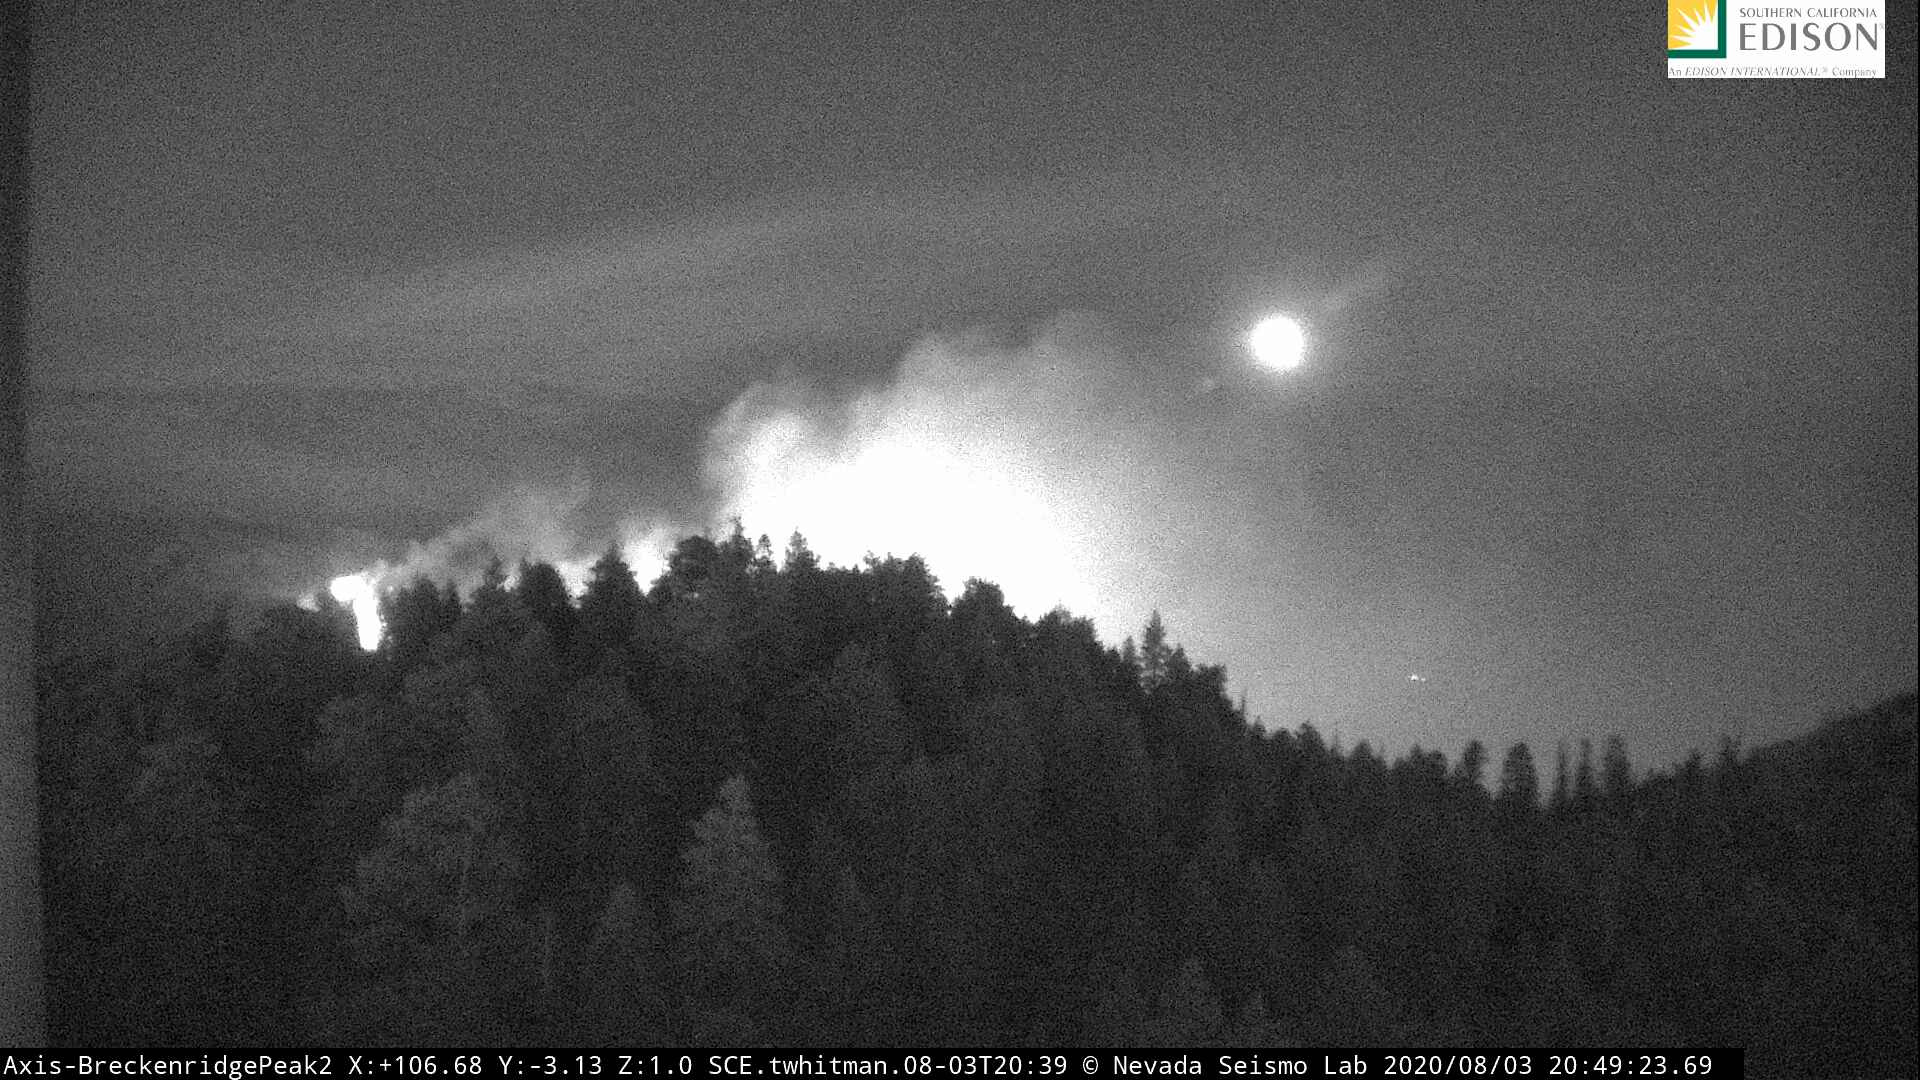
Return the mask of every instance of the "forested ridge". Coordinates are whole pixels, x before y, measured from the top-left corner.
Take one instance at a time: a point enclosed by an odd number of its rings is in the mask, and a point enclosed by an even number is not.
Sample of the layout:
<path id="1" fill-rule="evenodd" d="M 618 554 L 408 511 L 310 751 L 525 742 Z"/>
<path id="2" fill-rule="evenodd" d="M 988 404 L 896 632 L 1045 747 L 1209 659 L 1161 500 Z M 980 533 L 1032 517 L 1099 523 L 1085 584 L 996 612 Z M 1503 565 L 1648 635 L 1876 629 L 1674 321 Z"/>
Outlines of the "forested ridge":
<path id="1" fill-rule="evenodd" d="M 1750 1047 L 1755 1075 L 1913 1076 L 1915 1043 L 1915 698 L 1910 694 L 1792 741 L 1636 776 L 1622 744 L 1419 750 L 1389 762 L 1366 745 L 1332 747 L 1313 729 L 1263 731 L 1225 696 L 1223 670 L 1189 660 L 1155 616 L 1138 640 L 1111 648 L 1065 612 L 1025 621 L 984 581 L 947 598 L 918 558 L 823 566 L 797 536 L 779 558 L 736 533 L 683 540 L 649 590 L 610 551 L 576 603 L 549 565 L 498 566 L 468 595 L 420 580 L 387 596 L 385 644 L 362 654 L 345 609 L 278 607 L 245 622 L 218 618 L 148 649 L 61 659 L 38 678 L 52 1034 L 64 1044 L 454 1043 L 1243 1046 L 1324 1045 L 1733 1045 Z"/>

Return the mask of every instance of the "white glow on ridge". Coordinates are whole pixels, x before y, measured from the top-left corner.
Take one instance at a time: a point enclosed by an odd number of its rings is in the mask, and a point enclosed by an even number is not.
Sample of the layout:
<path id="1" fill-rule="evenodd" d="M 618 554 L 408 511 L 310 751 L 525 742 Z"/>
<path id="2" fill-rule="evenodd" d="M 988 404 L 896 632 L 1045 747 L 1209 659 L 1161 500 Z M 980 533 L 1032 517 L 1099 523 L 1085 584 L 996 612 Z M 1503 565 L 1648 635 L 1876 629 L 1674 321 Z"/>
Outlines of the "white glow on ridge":
<path id="1" fill-rule="evenodd" d="M 349 607 L 354 614 L 359 645 L 366 651 L 372 651 L 378 647 L 384 632 L 379 612 L 379 598 L 373 577 L 366 573 L 354 573 L 339 576 L 330 583 L 329 590 L 335 600 Z"/>
<path id="2" fill-rule="evenodd" d="M 1094 594 L 1084 577 L 1077 534 L 1052 509 L 1047 468 L 1013 441 L 981 437 L 979 423 L 908 400 L 854 409 L 846 430 L 836 430 L 793 409 L 731 419 L 737 436 L 713 465 L 731 496 L 729 511 L 739 516 L 748 536 L 766 535 L 777 543 L 799 530 L 816 556 L 833 565 L 856 566 L 868 555 L 921 555 L 950 597 L 958 594 L 965 579 L 977 576 L 997 583 L 1014 609 L 1035 618 L 1061 604 L 1081 613 L 1093 606 Z"/>

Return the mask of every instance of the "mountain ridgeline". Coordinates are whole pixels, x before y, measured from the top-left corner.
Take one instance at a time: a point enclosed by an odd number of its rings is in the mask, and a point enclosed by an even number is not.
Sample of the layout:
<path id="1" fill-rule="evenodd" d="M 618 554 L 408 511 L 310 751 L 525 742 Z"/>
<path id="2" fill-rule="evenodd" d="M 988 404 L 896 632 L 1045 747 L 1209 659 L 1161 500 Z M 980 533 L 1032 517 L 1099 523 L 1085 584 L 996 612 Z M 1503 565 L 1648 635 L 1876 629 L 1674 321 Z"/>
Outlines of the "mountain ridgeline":
<path id="1" fill-rule="evenodd" d="M 384 644 L 362 654 L 346 610 L 273 609 L 241 628 L 219 618 L 149 649 L 64 661 L 39 673 L 52 1033 L 64 1043 L 727 1044 L 1234 1046 L 1341 1045 L 1747 1045 L 1758 1075 L 1913 1075 L 1915 1046 L 1915 698 L 1910 694 L 1791 742 L 1637 777 L 1619 741 L 1537 757 L 1527 746 L 1384 758 L 1365 744 L 1331 748 L 1315 730 L 1262 731 L 1231 704 L 1220 668 L 1191 662 L 1155 617 L 1137 641 L 1110 648 L 1064 611 L 1026 621 L 980 580 L 949 601 L 918 558 L 824 567 L 797 536 L 780 559 L 738 534 L 685 540 L 648 590 L 609 552 L 576 603 L 551 566 L 497 567 L 468 595 L 422 580 L 386 596 Z"/>

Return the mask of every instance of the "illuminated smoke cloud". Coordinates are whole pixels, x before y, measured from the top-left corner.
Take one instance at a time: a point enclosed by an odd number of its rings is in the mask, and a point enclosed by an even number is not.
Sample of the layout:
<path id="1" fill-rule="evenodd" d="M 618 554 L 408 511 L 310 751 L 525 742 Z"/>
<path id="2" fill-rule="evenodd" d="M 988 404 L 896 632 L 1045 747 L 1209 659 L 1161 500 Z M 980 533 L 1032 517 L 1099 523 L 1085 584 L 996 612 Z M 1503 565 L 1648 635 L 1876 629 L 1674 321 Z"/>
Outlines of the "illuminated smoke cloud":
<path id="1" fill-rule="evenodd" d="M 576 561 L 585 554 L 578 550 L 580 511 L 589 495 L 589 485 L 580 478 L 557 490 L 521 490 L 494 501 L 477 516 L 426 542 L 413 542 L 404 558 L 389 568 L 380 584 L 387 587 L 421 576 L 466 587 L 476 583 L 490 561 L 497 557 L 505 562 L 510 572 L 522 558 L 559 563 Z"/>
<path id="2" fill-rule="evenodd" d="M 1221 645 L 1240 623 L 1247 597 L 1201 592 L 1167 574 L 1205 544 L 1219 560 L 1247 558 L 1231 537 L 1246 533 L 1242 498 L 1220 469 L 1227 445 L 1271 447 L 1273 433 L 1236 427 L 1231 417 L 1199 433 L 1176 428 L 1166 396 L 1178 381 L 1154 378 L 1172 365 L 1139 363 L 1097 319 L 1074 315 L 1057 319 L 1029 339 L 1011 343 L 981 334 L 930 338 L 909 351 L 889 383 L 840 400 L 792 380 L 754 385 L 736 399 L 709 431 L 702 469 L 710 513 L 695 521 L 637 512 L 625 517 L 611 538 L 644 586 L 661 574 L 674 543 L 691 532 L 723 535 L 737 516 L 749 536 L 769 536 L 777 549 L 797 530 L 828 563 L 858 566 L 867 555 L 922 555 L 951 597 L 973 576 L 996 582 L 1018 612 L 1034 618 L 1059 605 L 1092 620 L 1112 639 L 1134 631 L 1154 607 L 1187 630 L 1189 643 Z M 577 594 L 610 538 L 581 527 L 588 486 L 580 481 L 558 492 L 525 491 L 500 500 L 471 520 L 359 575 L 377 593 L 420 575 L 470 588 L 491 557 L 551 561 Z M 1201 626 L 1226 626 L 1212 643 Z M 1282 539 L 1269 528 L 1264 543 Z"/>
<path id="3" fill-rule="evenodd" d="M 1116 557 L 1124 557 L 1142 498 L 1164 488 L 1153 448 L 1169 441 L 1146 401 L 1117 375 L 1106 334 L 1088 317 L 1064 317 L 1027 343 L 1009 346 L 979 336 L 930 339 L 908 353 L 890 385 L 835 403 L 794 385 L 758 385 L 737 399 L 712 431 L 706 465 L 707 484 L 719 495 L 719 518 L 739 517 L 749 534 L 783 538 L 798 529 L 822 559 L 847 566 L 869 555 L 921 553 L 951 596 L 972 576 L 997 582 L 1016 610 L 1033 617 L 1061 604 L 1082 615 L 1134 617 L 1122 600 Z"/>
<path id="4" fill-rule="evenodd" d="M 511 580 L 521 560 L 551 562 L 575 596 L 584 590 L 593 564 L 610 544 L 604 535 L 594 542 L 581 524 L 581 512 L 591 491 L 586 481 L 578 479 L 557 490 L 525 489 L 496 500 L 476 516 L 427 541 L 411 543 L 405 556 L 393 562 L 382 560 L 362 570 L 335 578 L 329 587 L 332 597 L 353 609 L 362 647 L 376 648 L 382 634 L 377 602 L 380 595 L 420 576 L 471 590 L 494 557 L 504 561 Z M 665 518 L 634 516 L 621 523 L 611 541 L 645 584 L 664 570 L 672 544 L 682 530 Z"/>

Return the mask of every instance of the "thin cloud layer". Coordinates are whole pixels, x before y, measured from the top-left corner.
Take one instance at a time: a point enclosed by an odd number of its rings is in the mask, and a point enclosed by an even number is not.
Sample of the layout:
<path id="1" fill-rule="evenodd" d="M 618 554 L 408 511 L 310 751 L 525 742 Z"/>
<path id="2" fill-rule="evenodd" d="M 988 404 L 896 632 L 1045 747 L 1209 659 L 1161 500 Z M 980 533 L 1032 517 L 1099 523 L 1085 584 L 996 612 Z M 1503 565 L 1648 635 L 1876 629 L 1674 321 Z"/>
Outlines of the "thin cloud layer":
<path id="1" fill-rule="evenodd" d="M 208 321 L 184 328 L 195 340 L 162 365 L 143 354 L 167 341 L 104 350 L 65 340 L 85 327 L 49 322 L 37 379 L 58 390 L 285 385 L 413 392 L 440 387 L 508 396 L 530 387 L 648 394 L 685 393 L 690 384 L 739 389 L 769 358 L 801 356 L 825 348 L 847 363 L 847 344 L 870 346 L 865 369 L 839 374 L 878 375 L 900 344 L 932 328 L 1045 313 L 1086 286 L 1071 267 L 1115 246 L 1140 249 L 1143 256 L 1122 279 L 1103 271 L 1105 290 L 1144 293 L 1157 265 L 1190 258 L 1235 215 L 1206 200 L 1170 197 L 1164 177 L 1086 175 L 1042 185 L 1004 185 L 950 192 L 816 193 L 751 201 L 706 212 L 612 224 L 592 235 L 534 245 L 509 244 L 488 255 L 343 277 L 292 293 L 259 296 L 240 314 L 210 312 Z M 1166 237 L 1180 238 L 1162 255 L 1152 247 Z"/>

